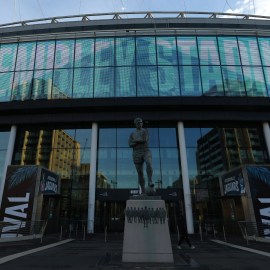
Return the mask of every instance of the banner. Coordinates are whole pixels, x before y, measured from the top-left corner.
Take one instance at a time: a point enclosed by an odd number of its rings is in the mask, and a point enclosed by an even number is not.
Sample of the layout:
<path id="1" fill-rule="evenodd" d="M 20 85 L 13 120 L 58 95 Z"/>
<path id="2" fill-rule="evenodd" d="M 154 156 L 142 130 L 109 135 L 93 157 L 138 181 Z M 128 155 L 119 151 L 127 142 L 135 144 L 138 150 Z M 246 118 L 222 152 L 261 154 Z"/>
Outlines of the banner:
<path id="1" fill-rule="evenodd" d="M 40 188 L 40 192 L 47 195 L 52 195 L 59 194 L 59 176 L 56 174 L 46 169 L 42 168 L 41 169 L 41 173 Z"/>
<path id="2" fill-rule="evenodd" d="M 10 237 L 14 237 L 23 235 L 22 231 L 23 232 L 26 225 L 26 221 L 30 221 L 32 217 L 33 205 L 35 193 L 36 182 L 38 175 L 38 166 L 8 166 L 3 194 L 2 204 L 0 214 L 0 221 L 6 222 L 3 227 L 1 233 L 1 238 Z"/>

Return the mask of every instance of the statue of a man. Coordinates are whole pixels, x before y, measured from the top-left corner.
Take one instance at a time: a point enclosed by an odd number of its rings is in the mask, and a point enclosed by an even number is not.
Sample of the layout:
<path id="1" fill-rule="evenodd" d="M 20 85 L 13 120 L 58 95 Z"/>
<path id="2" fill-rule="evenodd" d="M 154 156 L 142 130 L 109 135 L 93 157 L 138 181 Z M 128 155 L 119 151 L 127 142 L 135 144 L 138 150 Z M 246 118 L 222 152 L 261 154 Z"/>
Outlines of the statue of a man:
<path id="1" fill-rule="evenodd" d="M 148 146 L 148 141 L 149 137 L 148 132 L 146 129 L 142 128 L 143 124 L 143 120 L 140 118 L 135 118 L 134 122 L 136 129 L 136 130 L 130 134 L 129 141 L 129 146 L 133 148 L 133 159 L 138 175 L 138 181 L 141 188 L 142 195 L 143 194 L 145 194 L 145 181 L 144 177 L 143 168 L 144 162 L 146 165 L 146 169 L 148 180 L 148 187 L 152 190 L 154 189 L 154 185 L 152 182 L 152 176 L 153 172 L 152 165 L 152 155 L 150 150 Z"/>

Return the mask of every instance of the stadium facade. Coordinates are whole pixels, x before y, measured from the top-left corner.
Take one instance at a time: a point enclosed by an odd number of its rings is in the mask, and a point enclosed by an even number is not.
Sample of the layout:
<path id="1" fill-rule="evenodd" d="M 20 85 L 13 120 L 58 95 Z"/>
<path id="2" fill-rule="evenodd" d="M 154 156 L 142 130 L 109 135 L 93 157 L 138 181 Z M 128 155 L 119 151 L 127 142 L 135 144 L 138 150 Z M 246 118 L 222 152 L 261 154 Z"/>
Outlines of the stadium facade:
<path id="1" fill-rule="evenodd" d="M 195 232 L 197 222 L 203 221 L 208 222 L 244 220 L 254 220 L 254 211 L 247 215 L 243 194 L 222 192 L 222 176 L 244 166 L 261 166 L 265 168 L 269 165 L 270 143 L 270 18 L 255 16 L 194 13 L 148 13 L 84 15 L 80 17 L 56 18 L 0 26 L 0 163 L 2 175 L 1 195 L 5 186 L 7 168 L 11 165 L 23 166 L 34 165 L 47 169 L 60 176 L 60 189 L 57 195 L 44 196 L 43 204 L 39 210 L 41 219 L 47 219 L 53 224 L 51 228 L 59 228 L 60 224 L 87 220 L 88 232 L 109 230 L 122 232 L 125 203 L 129 196 L 139 194 L 137 176 L 128 142 L 129 133 L 134 129 L 133 119 L 138 116 L 143 118 L 150 135 L 150 145 L 153 157 L 154 180 L 157 191 L 166 202 L 171 231 L 175 229 L 175 220 L 180 210 L 185 212 L 189 233 Z M 231 184 L 225 188 L 230 191 L 236 186 Z"/>

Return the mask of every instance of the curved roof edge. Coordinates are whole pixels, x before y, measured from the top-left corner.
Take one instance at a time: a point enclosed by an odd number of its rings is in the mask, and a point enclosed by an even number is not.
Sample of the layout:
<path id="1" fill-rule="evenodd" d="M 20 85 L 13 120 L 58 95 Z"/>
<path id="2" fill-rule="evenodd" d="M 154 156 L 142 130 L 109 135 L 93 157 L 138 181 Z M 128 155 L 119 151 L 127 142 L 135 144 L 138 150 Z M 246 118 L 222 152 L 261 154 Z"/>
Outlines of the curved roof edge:
<path id="1" fill-rule="evenodd" d="M 11 41 L 15 38 L 19 40 L 35 38 L 48 38 L 53 35 L 53 38 L 60 38 L 67 37 L 68 35 L 72 36 L 85 33 L 89 36 L 109 35 L 125 35 L 148 34 L 152 31 L 153 34 L 162 34 L 162 31 L 169 35 L 169 31 L 173 31 L 178 34 L 234 34 L 253 35 L 265 35 L 270 36 L 270 17 L 266 16 L 228 13 L 202 12 L 162 12 L 155 11 L 151 12 L 130 12 L 89 14 L 68 16 L 55 17 L 9 23 L 0 25 L 0 42 Z"/>

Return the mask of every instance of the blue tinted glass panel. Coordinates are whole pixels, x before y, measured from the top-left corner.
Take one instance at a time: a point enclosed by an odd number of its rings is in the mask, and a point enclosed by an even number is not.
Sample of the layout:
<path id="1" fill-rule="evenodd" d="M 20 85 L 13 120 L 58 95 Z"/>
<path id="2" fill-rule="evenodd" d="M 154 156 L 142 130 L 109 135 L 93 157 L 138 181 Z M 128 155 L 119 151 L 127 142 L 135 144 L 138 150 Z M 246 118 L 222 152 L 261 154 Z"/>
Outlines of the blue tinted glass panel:
<path id="1" fill-rule="evenodd" d="M 116 70 L 116 86 L 115 84 L 116 91 L 116 95 L 117 97 L 121 97 L 136 96 L 136 80 L 135 67 L 118 67 L 114 70 Z"/>
<path id="2" fill-rule="evenodd" d="M 114 148 L 101 148 L 98 150 L 97 171 L 97 178 L 96 187 L 99 188 L 113 188 L 112 182 L 116 181 L 116 149 Z"/>
<path id="3" fill-rule="evenodd" d="M 176 45 L 176 41 L 175 37 L 157 37 L 156 39 L 157 45 L 158 65 L 176 65 L 178 64 L 177 59 Z"/>
<path id="4" fill-rule="evenodd" d="M 270 56 L 270 38 L 268 37 L 266 38 L 258 38 L 259 46 L 260 49 L 262 62 L 264 66 L 270 66 L 270 60 L 269 62 Z"/>
<path id="5" fill-rule="evenodd" d="M 209 95 L 213 96 L 218 95 L 224 95 L 222 78 L 221 73 L 220 67 L 218 66 L 201 66 L 201 74 L 202 78 L 203 94 L 205 95 Z"/>
<path id="6" fill-rule="evenodd" d="M 60 99 L 71 98 L 72 92 L 72 88 L 73 70 L 71 69 L 57 69 L 54 71 L 53 84 L 53 98 L 56 99 Z"/>
<path id="7" fill-rule="evenodd" d="M 261 65 L 260 57 L 258 48 L 257 39 L 253 37 L 239 37 L 238 39 L 240 52 L 242 64 L 245 65 Z"/>
<path id="8" fill-rule="evenodd" d="M 219 58 L 218 47 L 216 37 L 198 37 L 198 44 L 200 60 L 200 64 L 203 65 L 219 65 L 220 63 Z"/>
<path id="9" fill-rule="evenodd" d="M 162 96 L 178 96 L 180 95 L 179 78 L 178 67 L 176 66 L 159 66 L 158 69 L 159 89 L 159 95 Z"/>
<path id="10" fill-rule="evenodd" d="M 3 132 L 5 131 L 1 131 L 0 134 L 0 149 L 3 150 L 3 149 L 6 150 L 8 146 L 9 136 L 10 136 L 10 132 L 7 131 Z"/>
<path id="11" fill-rule="evenodd" d="M 219 50 L 220 54 L 221 65 L 241 65 L 239 52 L 238 48 L 238 45 L 236 37 L 218 37 Z"/>
<path id="12" fill-rule="evenodd" d="M 56 41 L 55 61 L 55 68 L 71 68 L 73 67 L 74 53 L 74 40 L 58 40 L 60 41 Z"/>
<path id="13" fill-rule="evenodd" d="M 13 44 L 1 44 L 0 51 L 0 72 L 2 72 L 13 71 L 15 67 L 16 56 L 17 52 L 17 43 Z"/>
<path id="14" fill-rule="evenodd" d="M 270 94 L 270 67 L 264 67 L 264 71 L 266 82 L 268 93 L 269 96 Z"/>
<path id="15" fill-rule="evenodd" d="M 145 127 L 148 131 L 149 135 L 149 147 L 159 147 L 159 137 L 158 128 L 148 128 L 148 124 L 144 119 L 144 129 Z"/>
<path id="16" fill-rule="evenodd" d="M 128 139 L 129 141 L 130 134 L 136 129 L 134 128 L 118 128 L 117 131 L 117 147 L 125 147 L 129 148 Z M 133 124 L 133 123 L 132 119 L 130 122 Z"/>
<path id="17" fill-rule="evenodd" d="M 77 68 L 79 69 L 74 69 L 74 73 L 73 92 L 73 97 L 76 98 L 89 98 L 93 97 L 93 68 Z"/>
<path id="18" fill-rule="evenodd" d="M 136 38 L 136 51 L 137 65 L 155 65 L 157 64 L 156 55 L 156 51 L 155 38 L 153 37 L 140 37 Z"/>
<path id="19" fill-rule="evenodd" d="M 135 65 L 135 38 L 131 37 L 127 37 L 129 38 L 116 38 L 116 65 L 119 66 L 126 66 Z"/>
<path id="20" fill-rule="evenodd" d="M 160 147 L 177 147 L 177 143 L 176 130 L 175 128 L 159 128 L 159 133 Z"/>
<path id="21" fill-rule="evenodd" d="M 114 68 L 108 67 L 104 68 L 95 68 L 95 76 L 94 93 L 94 97 L 113 97 L 114 95 Z"/>
<path id="22" fill-rule="evenodd" d="M 35 64 L 35 69 L 52 69 L 53 67 L 54 59 L 55 45 L 55 41 L 39 41 L 41 42 L 37 42 L 37 46 Z"/>
<path id="23" fill-rule="evenodd" d="M 176 148 L 161 148 L 160 151 L 160 157 L 162 177 L 162 188 L 166 188 L 174 186 L 177 181 L 179 181 L 180 175 L 179 158 L 178 149 Z M 157 182 L 157 186 L 158 188 L 158 184 Z"/>
<path id="24" fill-rule="evenodd" d="M 199 128 L 184 128 L 185 136 L 186 147 L 192 147 L 196 148 L 198 143 L 198 141 L 201 137 L 201 129 Z"/>
<path id="25" fill-rule="evenodd" d="M 266 87 L 264 79 L 263 72 L 261 67 L 243 67 L 244 80 L 245 80 L 247 95 L 250 96 L 267 96 Z"/>
<path id="26" fill-rule="evenodd" d="M 114 61 L 114 38 L 98 38 L 96 39 L 95 56 L 95 65 L 98 66 L 114 66 L 115 62 Z"/>
<path id="27" fill-rule="evenodd" d="M 13 87 L 12 96 L 12 100 L 26 100 L 30 99 L 31 95 L 31 91 L 33 78 L 33 71 L 26 71 L 22 72 L 16 72 L 15 75 Z"/>
<path id="28" fill-rule="evenodd" d="M 94 39 L 78 39 L 76 40 L 75 57 L 75 67 L 93 67 L 94 65 Z"/>
<path id="29" fill-rule="evenodd" d="M 198 66 L 180 66 L 179 68 L 180 74 L 181 94 L 183 96 L 198 96 L 202 95 L 201 78 L 200 74 L 200 70 Z"/>
<path id="30" fill-rule="evenodd" d="M 152 159 L 153 175 L 152 180 L 155 185 L 162 179 L 161 173 L 160 162 L 160 153 L 159 148 L 151 148 L 150 150 L 152 154 Z M 146 183 L 147 185 L 147 179 L 146 174 L 145 172 Z"/>
<path id="31" fill-rule="evenodd" d="M 99 131 L 99 147 L 116 147 L 116 128 L 100 128 Z M 128 137 L 127 136 L 126 141 L 128 141 Z"/>
<path id="32" fill-rule="evenodd" d="M 135 166 L 133 162 L 132 153 L 132 149 L 130 148 L 117 148 L 117 181 L 113 182 L 112 181 L 113 188 L 138 188 L 138 178 Z"/>
<path id="33" fill-rule="evenodd" d="M 177 43 L 178 53 L 179 65 L 197 65 L 199 64 L 198 57 L 198 53 L 197 46 L 196 37 L 177 37 Z"/>
<path id="34" fill-rule="evenodd" d="M 14 73 L 13 72 L 9 72 L 7 73 L 0 73 L 0 101 L 9 101 L 11 96 L 12 89 L 12 85 Z"/>
<path id="35" fill-rule="evenodd" d="M 154 67 L 148 66 L 146 67 L 137 67 L 137 95 L 140 96 L 158 96 L 158 92 L 157 73 L 157 67 Z"/>
<path id="36" fill-rule="evenodd" d="M 36 43 L 34 42 L 28 42 L 26 43 L 19 43 L 18 53 L 16 65 L 16 69 L 17 71 L 22 70 L 32 70 L 34 67 L 34 63 L 36 47 Z"/>
<path id="37" fill-rule="evenodd" d="M 34 72 L 33 88 L 32 93 L 32 99 L 49 99 L 51 98 L 52 86 L 52 70 L 39 70 Z"/>
<path id="38" fill-rule="evenodd" d="M 223 82 L 224 80 L 225 95 L 232 96 L 242 96 L 246 95 L 245 90 L 244 80 L 243 77 L 242 70 L 240 66 L 222 66 Z"/>

